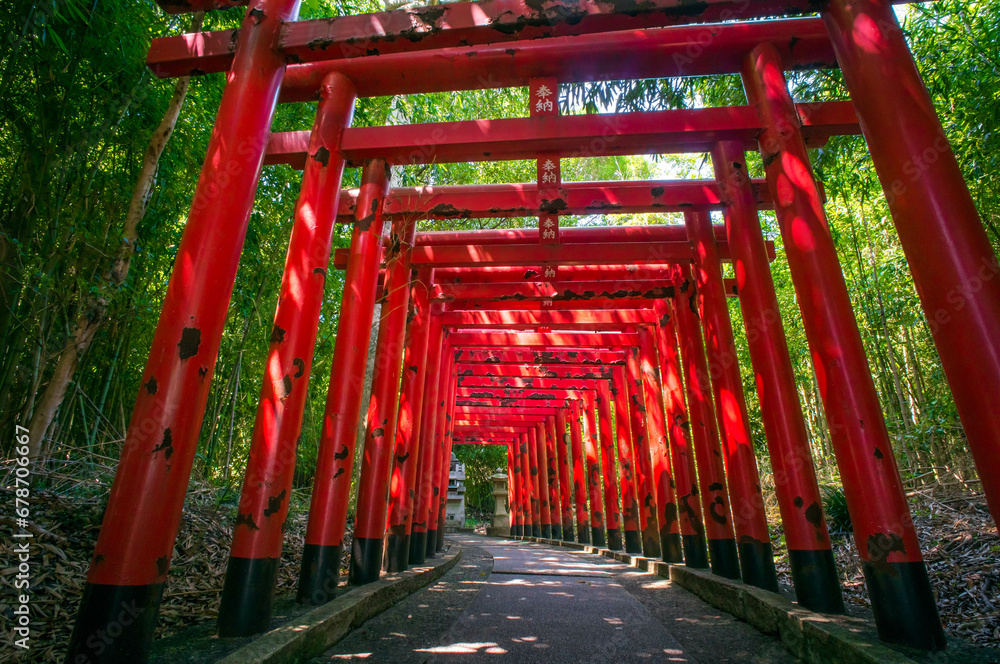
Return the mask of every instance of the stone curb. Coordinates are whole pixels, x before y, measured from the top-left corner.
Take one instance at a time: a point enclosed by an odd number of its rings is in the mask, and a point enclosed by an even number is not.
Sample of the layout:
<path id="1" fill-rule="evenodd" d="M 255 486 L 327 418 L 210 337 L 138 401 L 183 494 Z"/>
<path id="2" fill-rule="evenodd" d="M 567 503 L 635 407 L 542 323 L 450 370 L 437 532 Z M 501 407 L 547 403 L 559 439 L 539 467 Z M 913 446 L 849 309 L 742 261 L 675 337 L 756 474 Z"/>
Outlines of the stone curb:
<path id="1" fill-rule="evenodd" d="M 800 607 L 778 594 L 714 575 L 710 572 L 667 563 L 663 561 L 573 542 L 530 537 L 516 537 L 523 540 L 578 550 L 611 558 L 633 567 L 656 574 L 677 584 L 713 606 L 748 623 L 763 633 L 779 637 L 789 654 L 811 664 L 916 664 L 913 660 L 881 643 L 869 639 L 862 631 L 874 631 L 868 621 L 850 617 L 819 614 Z"/>
<path id="2" fill-rule="evenodd" d="M 433 566 L 420 566 L 402 573 L 386 576 L 376 582 L 352 589 L 331 601 L 263 635 L 219 660 L 217 664 L 285 664 L 299 661 L 318 655 L 369 619 L 388 609 L 405 597 L 430 584 L 455 566 L 461 558 L 462 548 L 453 544 Z"/>

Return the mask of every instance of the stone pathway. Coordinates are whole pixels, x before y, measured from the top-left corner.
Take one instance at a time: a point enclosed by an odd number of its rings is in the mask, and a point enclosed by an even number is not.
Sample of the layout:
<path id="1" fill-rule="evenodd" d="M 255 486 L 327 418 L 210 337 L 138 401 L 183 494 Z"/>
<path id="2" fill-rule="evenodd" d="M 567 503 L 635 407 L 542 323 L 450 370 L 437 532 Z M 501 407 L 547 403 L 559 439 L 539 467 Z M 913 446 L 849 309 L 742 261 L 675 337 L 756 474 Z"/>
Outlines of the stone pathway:
<path id="1" fill-rule="evenodd" d="M 795 662 L 776 640 L 718 611 L 668 581 L 609 559 L 529 542 L 461 535 L 452 540 L 464 548 L 463 560 L 441 580 L 407 598 L 388 611 L 364 624 L 313 662 L 362 661 L 366 662 L 449 664 L 564 662 L 570 664 L 648 662 L 787 664 Z"/>

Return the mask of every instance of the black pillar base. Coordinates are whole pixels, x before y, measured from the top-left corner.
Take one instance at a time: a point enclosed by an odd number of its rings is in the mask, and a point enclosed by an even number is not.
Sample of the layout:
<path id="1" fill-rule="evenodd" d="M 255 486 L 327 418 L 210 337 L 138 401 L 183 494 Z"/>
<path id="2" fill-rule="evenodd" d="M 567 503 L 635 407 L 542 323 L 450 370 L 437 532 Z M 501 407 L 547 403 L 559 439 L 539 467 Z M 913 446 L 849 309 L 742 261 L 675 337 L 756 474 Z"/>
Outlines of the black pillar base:
<path id="1" fill-rule="evenodd" d="M 126 662 L 144 662 L 148 660 L 164 584 L 157 584 L 138 586 L 119 586 L 86 583 L 65 662 L 69 663 L 84 662 L 95 664 Z"/>
<path id="2" fill-rule="evenodd" d="M 820 613 L 843 614 L 845 609 L 832 550 L 789 550 L 789 559 L 797 601 L 801 606 Z"/>
<path id="3" fill-rule="evenodd" d="M 220 602 L 218 618 L 218 636 L 224 638 L 249 636 L 265 632 L 270 626 L 275 585 L 279 562 L 279 558 L 240 558 L 231 556 L 228 561 L 224 584 Z"/>
<path id="4" fill-rule="evenodd" d="M 624 535 L 625 551 L 628 553 L 642 555 L 643 551 L 642 546 L 642 539 L 639 531 L 633 530 L 625 530 Z"/>
<path id="5" fill-rule="evenodd" d="M 748 584 L 770 591 L 775 592 L 779 591 L 771 544 L 745 537 L 745 541 L 739 543 L 738 548 L 743 581 Z"/>
<path id="6" fill-rule="evenodd" d="M 649 525 L 642 533 L 642 548 L 644 557 L 655 558 L 660 558 L 663 554 L 660 544 L 659 530 Z M 679 549 L 679 541 L 678 546 Z"/>
<path id="7" fill-rule="evenodd" d="M 726 539 L 708 539 L 708 545 L 712 574 L 735 580 L 741 579 L 740 565 L 736 542 L 734 538 Z"/>
<path id="8" fill-rule="evenodd" d="M 522 533 L 522 526 L 518 525 L 514 525 L 511 529 L 511 537 L 520 537 Z"/>
<path id="9" fill-rule="evenodd" d="M 616 551 L 620 551 L 624 548 L 623 544 L 622 533 L 620 529 L 609 529 L 607 531 L 608 542 L 607 545 L 610 550 Z"/>
<path id="10" fill-rule="evenodd" d="M 661 535 L 660 543 L 662 552 L 662 558 L 665 562 L 678 564 L 684 562 L 684 549 L 682 543 L 682 536 L 678 533 L 668 533 Z"/>
<path id="11" fill-rule="evenodd" d="M 437 529 L 430 529 L 426 531 L 425 545 L 425 559 L 430 559 L 436 557 Z"/>
<path id="12" fill-rule="evenodd" d="M 355 585 L 362 585 L 376 581 L 380 578 L 381 573 L 384 542 L 381 538 L 366 538 L 354 537 L 352 544 L 351 560 L 349 570 L 349 583 Z"/>
<path id="13" fill-rule="evenodd" d="M 560 540 L 558 539 L 563 539 L 562 525 L 558 524 L 551 524 L 551 539 Z"/>
<path id="14" fill-rule="evenodd" d="M 317 545 L 308 543 L 304 545 L 302 563 L 297 592 L 297 601 L 302 604 L 318 606 L 327 603 L 335 597 L 339 582 L 342 553 L 342 545 Z"/>
<path id="15" fill-rule="evenodd" d="M 584 525 L 579 525 L 577 532 L 577 539 L 578 543 L 585 544 L 590 544 L 590 529 Z"/>
<path id="16" fill-rule="evenodd" d="M 408 570 L 409 554 L 409 538 L 406 534 L 388 533 L 386 540 L 386 553 L 385 568 L 388 573 L 398 573 Z"/>
<path id="17" fill-rule="evenodd" d="M 606 546 L 605 532 L 603 528 L 596 528 L 592 527 L 591 530 L 592 543 L 598 547 L 602 547 Z"/>
<path id="18" fill-rule="evenodd" d="M 444 543 L 445 529 L 443 525 L 444 521 L 444 512 L 442 508 L 441 519 L 440 523 L 442 524 L 436 532 L 436 552 L 443 552 L 445 549 Z"/>
<path id="19" fill-rule="evenodd" d="M 551 539 L 553 532 L 551 525 L 543 524 L 541 527 L 541 532 L 540 537 L 546 539 Z"/>
<path id="20" fill-rule="evenodd" d="M 536 538 L 540 538 L 542 534 L 542 530 L 540 525 L 531 525 L 531 536 Z"/>
<path id="21" fill-rule="evenodd" d="M 409 544 L 409 565 L 421 565 L 425 562 L 426 554 L 426 541 L 427 535 L 426 531 L 417 532 L 415 531 L 411 533 Z"/>
<path id="22" fill-rule="evenodd" d="M 574 528 L 571 520 L 568 524 L 564 522 L 562 526 L 562 540 L 570 542 L 576 541 L 574 539 Z"/>
<path id="23" fill-rule="evenodd" d="M 862 563 L 864 573 L 879 636 L 882 640 L 924 650 L 944 650 L 947 644 L 924 562 L 878 563 L 867 561 Z"/>
<path id="24" fill-rule="evenodd" d="M 709 568 L 709 563 L 704 538 L 699 535 L 682 535 L 683 554 L 685 566 L 695 568 Z"/>

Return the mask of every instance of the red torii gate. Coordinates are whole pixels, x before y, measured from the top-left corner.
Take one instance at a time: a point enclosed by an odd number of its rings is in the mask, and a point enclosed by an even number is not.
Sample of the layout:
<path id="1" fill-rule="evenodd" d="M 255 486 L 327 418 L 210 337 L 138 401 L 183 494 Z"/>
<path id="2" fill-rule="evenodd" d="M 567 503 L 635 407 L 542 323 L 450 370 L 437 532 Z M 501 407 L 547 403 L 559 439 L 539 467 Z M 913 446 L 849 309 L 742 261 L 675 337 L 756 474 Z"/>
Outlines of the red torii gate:
<path id="1" fill-rule="evenodd" d="M 148 61 L 156 74 L 168 76 L 229 70 L 229 76 L 128 432 L 70 647 L 69 659 L 142 661 L 148 653 L 261 163 L 299 163 L 304 173 L 220 613 L 220 635 L 250 634 L 266 628 L 278 560 L 291 478 L 333 226 L 345 210 L 339 199 L 343 167 L 367 160 L 353 209 L 354 227 L 299 593 L 300 601 L 325 602 L 336 588 L 347 504 L 344 477 L 350 477 L 368 334 L 379 275 L 388 163 L 529 158 L 546 151 L 586 157 L 588 144 L 601 140 L 604 154 L 711 150 L 718 188 L 699 194 L 682 238 L 630 246 L 628 242 L 573 245 L 565 228 L 557 245 L 530 239 L 493 246 L 475 238 L 456 245 L 422 245 L 414 235 L 416 214 L 393 213 L 384 287 L 388 305 L 383 310 L 351 565 L 353 582 L 377 579 L 387 520 L 390 569 L 438 550 L 457 390 L 477 382 L 456 377 L 451 348 L 501 333 L 454 331 L 442 322 L 462 299 L 433 303 L 429 290 L 481 268 L 682 263 L 675 308 L 687 399 L 699 432 L 712 430 L 710 380 L 725 452 L 750 458 L 726 470 L 726 485 L 737 496 L 756 480 L 728 317 L 719 256 L 733 257 L 754 368 L 760 382 L 777 386 L 760 396 L 768 442 L 802 440 L 787 381 L 781 382 L 783 336 L 755 209 L 765 201 L 746 176 L 744 150 L 760 149 L 841 470 L 878 629 L 882 638 L 924 648 L 943 648 L 943 635 L 870 374 L 806 152 L 807 142 L 863 130 L 881 180 L 995 517 L 1000 509 L 1000 413 L 991 404 L 1000 387 L 1000 269 L 887 0 L 830 0 L 818 7 L 822 19 L 679 25 L 817 10 L 816 3 L 709 1 L 692 13 L 678 0 L 657 0 L 626 16 L 601 3 L 548 1 L 536 9 L 496 0 L 325 21 L 297 22 L 298 0 L 252 0 L 241 29 L 155 40 Z M 349 128 L 356 97 L 527 85 L 543 77 L 568 82 L 740 72 L 750 106 L 611 116 L 545 117 L 380 128 Z M 840 66 L 853 101 L 795 106 L 788 95 L 783 69 Z M 312 132 L 268 135 L 276 102 L 321 99 Z M 615 397 L 620 424 L 646 425 L 628 401 L 664 399 L 644 381 L 650 369 L 627 362 L 630 378 Z M 582 349 L 599 343 L 641 350 L 646 323 L 635 332 L 579 331 L 573 339 Z M 767 586 L 766 567 L 745 563 L 766 539 L 766 530 L 739 540 L 743 576 Z M 582 379 L 493 378 L 510 389 L 584 389 Z M 524 342 L 511 332 L 498 345 L 549 352 L 559 339 L 545 331 Z M 794 456 L 785 477 L 789 493 L 808 486 L 808 461 Z M 724 202 L 726 245 L 720 245 L 706 213 L 715 194 Z M 510 311 L 577 310 L 581 303 L 542 301 L 517 302 Z M 562 210 L 575 210 L 593 192 L 563 184 Z M 121 634 L 97 653 L 87 637 L 111 625 Z M 537 423 L 526 435 L 529 457 L 552 432 Z M 597 380 L 597 412 L 611 411 L 607 380 Z M 604 301 L 641 310 L 668 298 Z M 543 215 L 561 211 L 547 190 L 537 194 Z M 137 618 L 127 625 L 117 619 L 122 605 L 137 606 Z M 708 361 L 698 357 L 703 340 L 694 313 L 700 307 Z M 615 203 L 624 210 L 656 203 L 641 199 Z M 741 505 L 733 504 L 737 529 L 746 522 Z M 389 471 L 396 492 L 383 504 Z M 661 343 L 654 357 L 670 357 L 670 343 Z M 210 1 L 184 10 L 240 4 Z M 694 436 L 697 458 L 706 449 Z M 515 199 L 513 209 L 535 210 Z"/>

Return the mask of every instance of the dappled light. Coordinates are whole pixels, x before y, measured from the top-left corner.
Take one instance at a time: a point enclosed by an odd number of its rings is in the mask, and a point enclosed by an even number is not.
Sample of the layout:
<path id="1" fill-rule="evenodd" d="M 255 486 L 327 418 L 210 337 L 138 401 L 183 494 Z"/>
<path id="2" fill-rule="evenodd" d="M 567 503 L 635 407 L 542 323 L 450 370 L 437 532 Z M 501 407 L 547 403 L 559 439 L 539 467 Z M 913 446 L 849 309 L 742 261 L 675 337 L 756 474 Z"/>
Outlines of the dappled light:
<path id="1" fill-rule="evenodd" d="M 181 0 L 21 3 L 6 13 L 0 124 L 0 411 L 11 538 L 0 547 L 18 564 L 10 615 L 14 659 L 79 662 L 292 661 L 769 662 L 837 656 L 889 660 L 897 649 L 932 652 L 936 664 L 992 662 L 1000 637 L 996 519 L 1000 511 L 1000 233 L 998 229 L 1000 1 L 921 3 L 904 0 L 486 1 Z"/>

